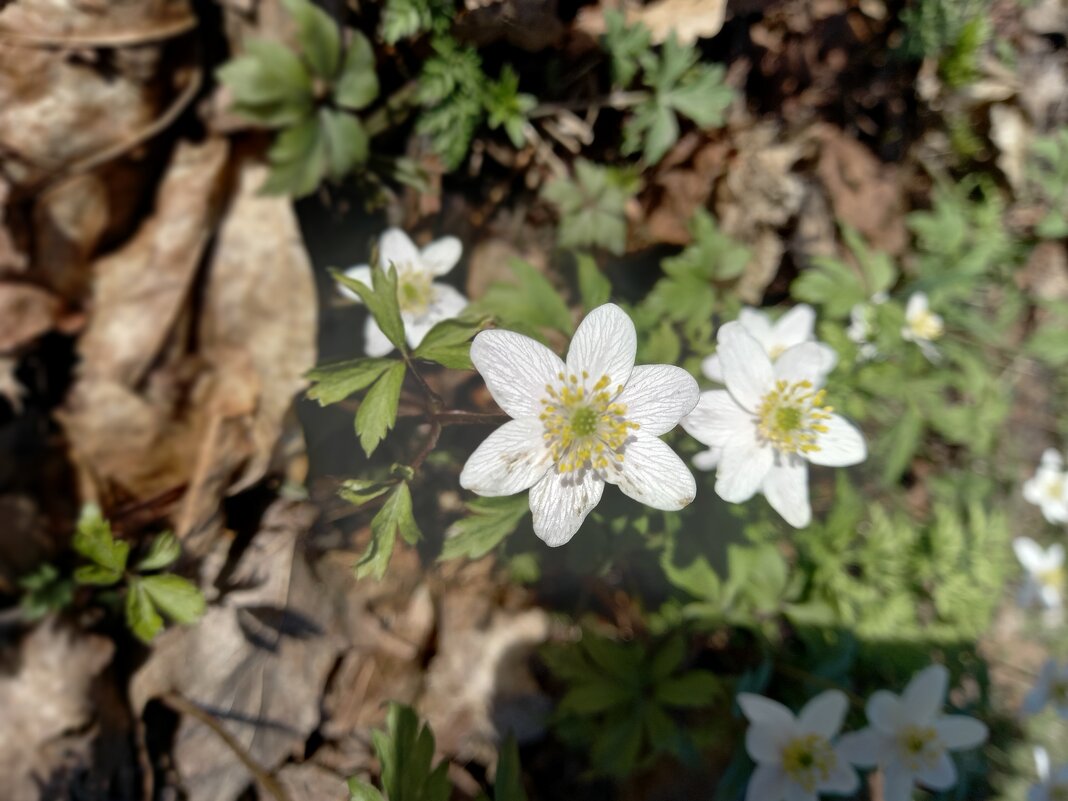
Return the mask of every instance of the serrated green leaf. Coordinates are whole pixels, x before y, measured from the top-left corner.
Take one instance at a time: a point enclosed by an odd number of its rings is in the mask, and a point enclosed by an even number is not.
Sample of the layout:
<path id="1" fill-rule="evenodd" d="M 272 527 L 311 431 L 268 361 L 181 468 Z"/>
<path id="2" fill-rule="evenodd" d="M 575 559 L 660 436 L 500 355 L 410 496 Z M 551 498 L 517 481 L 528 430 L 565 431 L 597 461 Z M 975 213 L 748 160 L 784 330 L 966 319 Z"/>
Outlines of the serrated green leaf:
<path id="1" fill-rule="evenodd" d="M 75 569 L 73 576 L 74 580 L 77 584 L 95 586 L 111 586 L 117 584 L 123 576 L 122 572 L 117 571 L 94 564 L 95 565 L 82 565 Z"/>
<path id="2" fill-rule="evenodd" d="M 350 797 L 349 801 L 386 801 L 377 789 L 357 778 L 353 777 L 348 780 L 347 785 L 349 791 Z"/>
<path id="3" fill-rule="evenodd" d="M 657 701 L 668 706 L 688 708 L 702 707 L 711 705 L 721 693 L 721 686 L 716 676 L 709 671 L 695 670 L 665 680 L 657 684 L 654 695 Z"/>
<path id="4" fill-rule="evenodd" d="M 351 40 L 346 51 L 344 65 L 334 90 L 334 99 L 337 105 L 352 110 L 360 110 L 369 105 L 379 94 L 379 86 L 373 49 L 368 39 L 358 31 L 353 31 Z"/>
<path id="5" fill-rule="evenodd" d="M 309 0 L 282 0 L 283 4 L 292 16 L 297 25 L 297 37 L 304 59 L 319 77 L 328 81 L 333 80 L 337 74 L 340 64 L 341 48 L 340 31 L 337 21 Z"/>
<path id="6" fill-rule="evenodd" d="M 629 704 L 635 700 L 633 691 L 627 687 L 605 681 L 592 682 L 572 687 L 559 702 L 557 708 L 560 713 L 571 713 L 579 715 L 596 715 L 617 707 Z"/>
<path id="7" fill-rule="evenodd" d="M 638 106 L 624 125 L 623 153 L 629 155 L 641 151 L 644 160 L 650 165 L 656 165 L 676 142 L 679 134 L 678 122 L 675 114 L 668 106 L 653 99 Z"/>
<path id="8" fill-rule="evenodd" d="M 280 127 L 297 123 L 311 114 L 313 103 L 311 79 L 300 60 L 292 51 L 279 42 L 253 40 L 245 44 L 245 52 L 220 67 L 216 73 L 219 81 L 229 88 L 234 98 L 234 112 L 270 127 Z"/>
<path id="9" fill-rule="evenodd" d="M 451 786 L 447 777 L 448 763 L 443 761 L 435 768 L 431 768 L 435 747 L 434 737 L 428 726 L 421 725 L 414 712 L 407 707 L 392 702 L 387 717 L 387 732 L 375 731 L 372 735 L 375 751 L 381 765 L 381 781 L 389 801 L 447 801 L 451 793 Z"/>
<path id="10" fill-rule="evenodd" d="M 353 168 L 366 162 L 369 155 L 369 138 L 360 120 L 347 112 L 328 109 L 321 109 L 320 114 L 320 124 L 326 157 L 327 173 L 333 179 L 340 180 L 350 172 Z"/>
<path id="11" fill-rule="evenodd" d="M 890 486 L 897 483 L 908 468 L 921 443 L 925 425 L 923 417 L 911 402 L 881 438 L 881 442 L 889 443 L 883 457 L 882 482 Z"/>
<path id="12" fill-rule="evenodd" d="M 127 592 L 125 606 L 126 625 L 134 635 L 143 642 L 150 643 L 163 627 L 163 619 L 156 610 L 151 600 L 142 585 L 142 580 L 138 578 L 132 578 L 127 585 Z"/>
<path id="13" fill-rule="evenodd" d="M 380 358 L 362 358 L 353 360 L 320 366 L 308 372 L 306 377 L 314 384 L 306 393 L 308 398 L 319 402 L 322 407 L 336 403 L 347 398 L 370 385 L 376 380 L 392 365 L 397 363 L 396 359 Z"/>
<path id="14" fill-rule="evenodd" d="M 496 317 L 499 322 L 510 327 L 524 327 L 528 329 L 550 328 L 569 335 L 573 330 L 573 325 L 567 304 L 545 276 L 530 264 L 520 259 L 512 258 L 508 264 L 517 280 L 515 284 L 497 283 L 490 286 L 481 299 L 469 307 L 473 312 L 486 314 Z"/>
<path id="15" fill-rule="evenodd" d="M 303 197 L 315 191 L 322 181 L 327 167 L 327 157 L 324 137 L 318 114 L 283 130 L 276 138 L 268 154 L 271 171 L 261 191 L 267 194 L 277 194 Z"/>
<path id="16" fill-rule="evenodd" d="M 438 363 L 450 369 L 473 369 L 470 357 L 470 341 L 483 327 L 483 320 L 474 321 L 457 319 L 448 319 L 437 323 L 424 337 L 420 344 L 413 352 L 414 357 Z"/>
<path id="17" fill-rule="evenodd" d="M 403 321 L 400 314 L 397 292 L 397 274 L 395 265 L 380 265 L 376 263 L 372 265 L 372 287 L 350 278 L 340 271 L 332 268 L 331 273 L 337 282 L 355 292 L 367 307 L 382 331 L 394 346 L 403 352 L 406 351 Z"/>
<path id="18" fill-rule="evenodd" d="M 350 479 L 343 482 L 339 488 L 337 493 L 340 497 L 356 506 L 360 506 L 380 496 L 392 488 L 395 482 L 391 481 L 385 481 Z"/>
<path id="19" fill-rule="evenodd" d="M 71 546 L 75 551 L 99 566 L 113 572 L 122 573 L 126 567 L 129 551 L 129 543 L 114 539 L 109 523 L 101 516 L 100 510 L 96 505 L 88 504 L 83 508 Z"/>
<path id="20" fill-rule="evenodd" d="M 612 289 L 611 282 L 600 270 L 595 259 L 588 254 L 580 253 L 576 255 L 577 272 L 579 291 L 583 306 L 587 312 L 609 301 Z"/>
<path id="21" fill-rule="evenodd" d="M 395 425 L 400 394 L 406 370 L 404 362 L 396 361 L 389 366 L 371 388 L 360 405 L 355 420 L 355 427 L 362 447 L 369 458 L 387 433 Z"/>
<path id="22" fill-rule="evenodd" d="M 409 544 L 414 544 L 422 537 L 413 516 L 410 491 L 406 482 L 399 483 L 372 521 L 372 540 L 367 550 L 361 557 L 356 566 L 356 578 L 371 576 L 380 581 L 384 576 L 394 549 L 397 533 Z"/>
<path id="23" fill-rule="evenodd" d="M 542 197 L 556 207 L 560 221 L 558 235 L 561 247 L 582 249 L 592 247 L 601 247 L 617 255 L 622 255 L 626 244 L 626 222 L 625 211 L 627 202 L 640 188 L 640 178 L 633 172 L 597 165 L 579 158 L 574 165 L 574 178 L 557 178 L 547 184 L 542 191 Z"/>
<path id="24" fill-rule="evenodd" d="M 473 499 L 466 506 L 469 515 L 452 524 L 447 532 L 439 560 L 444 561 L 456 558 L 478 559 L 497 547 L 500 542 L 514 531 L 530 509 L 526 493 L 510 496 Z"/>
<path id="25" fill-rule="evenodd" d="M 685 657 L 686 644 L 681 634 L 676 633 L 660 645 L 649 664 L 649 674 L 654 683 L 666 678 L 676 671 L 681 665 Z"/>
<path id="26" fill-rule="evenodd" d="M 721 125 L 725 122 L 725 113 L 734 99 L 734 91 L 723 82 L 726 70 L 720 65 L 697 65 L 690 77 L 681 84 L 658 96 L 660 100 L 704 129 Z"/>
<path id="27" fill-rule="evenodd" d="M 523 787 L 519 753 L 516 741 L 513 736 L 509 736 L 503 745 L 500 751 L 494 785 L 494 801 L 527 801 L 527 796 Z"/>
<path id="28" fill-rule="evenodd" d="M 637 73 L 641 59 L 650 52 L 651 37 L 648 28 L 643 25 L 627 26 L 625 14 L 615 9 L 607 9 L 604 14 L 605 26 L 604 45 L 611 55 L 611 65 L 614 85 L 625 88 L 630 85 Z"/>
<path id="29" fill-rule="evenodd" d="M 156 607 L 172 620 L 180 624 L 189 625 L 196 622 L 203 615 L 205 608 L 205 599 L 197 587 L 185 578 L 171 574 L 158 574 L 141 578 L 140 586 Z"/>
<path id="30" fill-rule="evenodd" d="M 145 555 L 137 564 L 135 569 L 141 572 L 158 570 L 168 566 L 177 560 L 181 552 L 181 544 L 175 535 L 171 532 L 163 532 L 155 537 Z"/>

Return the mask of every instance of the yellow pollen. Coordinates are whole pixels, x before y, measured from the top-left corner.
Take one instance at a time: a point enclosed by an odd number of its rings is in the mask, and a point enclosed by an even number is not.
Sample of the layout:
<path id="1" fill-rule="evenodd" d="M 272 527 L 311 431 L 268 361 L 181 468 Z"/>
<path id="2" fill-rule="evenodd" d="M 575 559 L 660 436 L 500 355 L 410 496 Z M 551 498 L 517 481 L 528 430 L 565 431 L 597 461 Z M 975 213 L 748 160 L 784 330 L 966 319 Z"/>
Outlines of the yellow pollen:
<path id="1" fill-rule="evenodd" d="M 837 764 L 837 757 L 827 738 L 818 734 L 808 734 L 790 741 L 784 748 L 782 754 L 782 766 L 786 774 L 809 793 L 814 792 L 819 784 L 829 779 Z"/>
<path id="2" fill-rule="evenodd" d="M 607 391 L 612 381 L 606 374 L 588 387 L 589 373 L 583 372 L 581 376 L 561 373 L 557 375 L 559 386 L 546 385 L 546 397 L 541 400 L 543 410 L 540 417 L 544 427 L 543 436 L 559 472 L 564 474 L 587 469 L 602 471 L 613 465 L 618 467 L 623 461 L 625 445 L 632 431 L 637 430 L 640 424 L 626 420 L 626 406 L 614 401 L 623 385 L 618 385 L 615 393 Z"/>
<path id="3" fill-rule="evenodd" d="M 773 390 L 765 395 L 758 411 L 758 431 L 761 438 L 783 453 L 810 453 L 820 450 L 817 437 L 828 430 L 825 422 L 830 418 L 833 407 L 823 405 L 825 394 L 823 390 L 813 391 L 813 384 L 809 381 L 789 382 L 780 379 Z"/>
<path id="4" fill-rule="evenodd" d="M 899 734 L 900 757 L 904 763 L 910 770 L 917 771 L 933 766 L 941 755 L 944 749 L 940 742 L 936 731 L 931 726 L 906 726 Z"/>
<path id="5" fill-rule="evenodd" d="M 944 331 L 944 326 L 941 318 L 927 310 L 920 312 L 912 319 L 908 323 L 910 329 L 916 338 L 931 341 L 941 338 Z"/>
<path id="6" fill-rule="evenodd" d="M 1067 576 L 1063 566 L 1057 566 L 1046 570 L 1038 571 L 1035 575 L 1036 579 L 1042 586 L 1060 590 L 1064 587 Z"/>
<path id="7" fill-rule="evenodd" d="M 417 316 L 424 314 L 429 307 L 432 295 L 432 283 L 430 275 L 421 271 L 409 270 L 398 270 L 398 304 L 401 311 Z"/>

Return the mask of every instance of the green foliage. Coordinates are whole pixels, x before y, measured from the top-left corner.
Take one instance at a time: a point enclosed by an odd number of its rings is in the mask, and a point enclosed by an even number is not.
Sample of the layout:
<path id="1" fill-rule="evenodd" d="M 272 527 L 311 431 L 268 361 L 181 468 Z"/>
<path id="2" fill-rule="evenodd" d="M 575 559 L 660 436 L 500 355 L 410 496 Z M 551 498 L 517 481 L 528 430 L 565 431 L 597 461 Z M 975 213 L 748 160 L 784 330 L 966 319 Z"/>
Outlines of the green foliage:
<path id="1" fill-rule="evenodd" d="M 161 613 L 174 622 L 186 625 L 196 622 L 203 614 L 205 607 L 205 599 L 196 586 L 182 577 L 171 574 L 159 574 L 148 576 L 129 576 L 127 588 L 126 619 L 128 626 L 135 635 L 144 642 L 150 642 L 163 627 Z"/>
<path id="2" fill-rule="evenodd" d="M 509 261 L 509 268 L 516 279 L 515 283 L 496 283 L 489 287 L 481 299 L 470 306 L 471 313 L 491 316 L 504 327 L 524 333 L 544 341 L 541 330 L 549 329 L 565 334 L 570 334 L 574 328 L 569 308 L 560 295 L 544 275 L 531 265 L 520 259 L 514 258 Z"/>
<path id="3" fill-rule="evenodd" d="M 312 369 L 306 376 L 313 383 L 306 393 L 308 397 L 319 402 L 320 406 L 335 404 L 368 387 L 381 377 L 389 368 L 397 363 L 395 359 L 381 358 L 361 358 L 353 360 L 325 365 Z"/>
<path id="4" fill-rule="evenodd" d="M 23 591 L 20 605 L 24 618 L 30 621 L 37 620 L 51 613 L 59 611 L 69 606 L 73 600 L 74 584 L 70 578 L 64 577 L 53 564 L 44 563 L 32 572 L 20 577 L 18 584 Z"/>
<path id="5" fill-rule="evenodd" d="M 402 481 L 395 486 L 386 501 L 371 522 L 372 541 L 357 563 L 355 572 L 358 579 L 370 575 L 379 581 L 383 578 L 388 567 L 398 534 L 409 544 L 414 545 L 420 540 L 422 535 L 413 517 L 411 495 L 407 482 Z"/>
<path id="6" fill-rule="evenodd" d="M 626 226 L 625 209 L 627 202 L 640 190 L 640 180 L 634 172 L 595 164 L 580 158 L 574 162 L 574 178 L 557 178 L 548 183 L 542 191 L 542 196 L 557 209 L 559 220 L 559 244 L 566 248 L 602 248 L 616 255 L 624 253 L 626 242 Z"/>
<path id="7" fill-rule="evenodd" d="M 917 59 L 927 57 L 938 59 L 940 75 L 950 88 L 961 88 L 979 77 L 979 57 L 992 32 L 989 21 L 990 0 L 914 0 L 902 11 L 901 18 L 906 30 L 901 51 L 908 57 Z"/>
<path id="8" fill-rule="evenodd" d="M 99 507 L 89 504 L 83 508 L 72 543 L 72 548 L 79 554 L 89 560 L 92 564 L 80 567 L 75 571 L 74 578 L 77 583 L 104 586 L 116 584 L 122 579 L 129 553 L 129 544 L 113 537 L 110 525 L 102 516 Z"/>
<path id="9" fill-rule="evenodd" d="M 1061 128 L 1050 136 L 1037 138 L 1032 145 L 1027 174 L 1030 181 L 1048 210 L 1035 229 L 1038 236 L 1049 239 L 1061 239 L 1068 236 L 1068 128 Z"/>
<path id="10" fill-rule="evenodd" d="M 898 272 L 889 256 L 883 253 L 871 250 L 855 230 L 843 224 L 842 235 L 856 266 L 835 257 L 815 257 L 812 266 L 802 271 L 791 287 L 791 294 L 798 300 L 822 306 L 826 314 L 835 317 L 846 317 L 855 305 L 867 302 L 872 296 L 890 289 L 897 280 Z"/>
<path id="11" fill-rule="evenodd" d="M 499 755 L 494 787 L 494 801 L 527 801 L 527 796 L 522 784 L 521 769 L 518 747 L 514 738 L 510 736 L 503 745 Z"/>
<path id="12" fill-rule="evenodd" d="M 433 148 L 449 170 L 456 169 L 466 156 L 472 139 L 484 116 L 482 97 L 485 79 L 481 66 L 481 58 L 474 48 L 462 46 L 449 36 L 435 37 L 433 45 L 434 53 L 424 64 L 419 80 L 417 99 L 424 109 L 417 122 L 417 132 L 430 137 Z"/>
<path id="13" fill-rule="evenodd" d="M 1045 302 L 1045 319 L 1025 345 L 1025 352 L 1051 367 L 1058 368 L 1068 364 L 1068 302 Z"/>
<path id="14" fill-rule="evenodd" d="M 498 80 L 489 82 L 486 88 L 484 102 L 488 118 L 489 127 L 494 130 L 503 127 L 514 147 L 521 148 L 526 144 L 526 135 L 524 130 L 529 113 L 536 107 L 538 101 L 532 95 L 520 93 L 518 89 L 519 83 L 518 75 L 510 65 L 506 65 L 502 69 Z"/>
<path id="15" fill-rule="evenodd" d="M 651 51 L 651 39 L 649 29 L 643 25 L 627 26 L 624 13 L 614 9 L 606 11 L 604 15 L 606 30 L 604 37 L 604 45 L 610 54 L 613 84 L 620 87 L 628 87 L 636 76 L 640 65 Z"/>
<path id="16" fill-rule="evenodd" d="M 587 312 L 609 301 L 611 296 L 612 290 L 611 282 L 600 270 L 594 258 L 588 254 L 578 252 L 576 256 L 578 288 L 583 307 Z"/>
<path id="17" fill-rule="evenodd" d="M 686 642 L 679 633 L 650 647 L 640 642 L 620 643 L 586 632 L 577 645 L 548 647 L 542 655 L 552 674 L 566 685 L 567 691 L 558 705 L 554 723 L 559 735 L 574 746 L 588 748 L 593 769 L 600 774 L 623 778 L 646 767 L 658 753 L 669 753 L 684 759 L 695 758 L 694 741 L 688 729 L 680 724 L 673 711 L 708 707 L 724 694 L 718 679 L 709 671 L 686 668 Z"/>
<path id="18" fill-rule="evenodd" d="M 380 29 L 383 40 L 390 44 L 395 44 L 402 39 L 429 32 L 444 33 L 451 22 L 455 9 L 454 3 L 449 0 L 387 0 L 382 10 Z"/>
<path id="19" fill-rule="evenodd" d="M 470 341 L 483 327 L 483 320 L 451 319 L 436 324 L 425 336 L 420 344 L 413 352 L 413 357 L 434 362 L 451 369 L 473 369 L 470 357 Z"/>
<path id="20" fill-rule="evenodd" d="M 137 563 L 135 569 L 139 572 L 149 572 L 160 570 L 173 564 L 179 558 L 181 551 L 181 546 L 176 536 L 170 532 L 163 532 L 154 538 L 147 552 Z"/>
<path id="21" fill-rule="evenodd" d="M 503 539 L 512 533 L 529 511 L 527 494 L 521 493 L 513 496 L 476 498 L 466 504 L 468 515 L 454 523 L 447 532 L 440 559 L 444 561 L 456 558 L 478 559 L 497 547 Z"/>
<path id="22" fill-rule="evenodd" d="M 356 414 L 355 427 L 362 447 L 369 458 L 386 435 L 395 426 L 401 390 L 406 371 L 405 363 L 395 360 L 375 382 L 365 396 Z"/>

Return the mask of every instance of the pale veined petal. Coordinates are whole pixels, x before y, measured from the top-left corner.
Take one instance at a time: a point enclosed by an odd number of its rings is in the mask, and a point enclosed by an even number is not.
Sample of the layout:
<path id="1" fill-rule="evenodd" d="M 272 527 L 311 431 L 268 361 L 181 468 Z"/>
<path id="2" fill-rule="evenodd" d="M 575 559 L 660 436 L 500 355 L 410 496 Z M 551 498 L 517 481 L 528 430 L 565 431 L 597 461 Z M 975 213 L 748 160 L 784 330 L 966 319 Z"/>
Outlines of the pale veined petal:
<path id="1" fill-rule="evenodd" d="M 752 414 L 743 409 L 727 390 L 713 390 L 700 394 L 696 407 L 680 422 L 685 431 L 700 442 L 713 448 L 721 448 L 741 431 L 755 431 L 755 422 Z"/>
<path id="2" fill-rule="evenodd" d="M 772 336 L 776 344 L 783 350 L 806 341 L 813 340 L 816 315 L 812 307 L 806 304 L 799 304 L 788 311 L 773 325 Z"/>
<path id="3" fill-rule="evenodd" d="M 886 690 L 878 690 L 872 694 L 866 705 L 866 713 L 869 723 L 879 732 L 889 735 L 895 735 L 908 721 L 905 715 L 905 711 L 900 697 L 893 693 Z"/>
<path id="4" fill-rule="evenodd" d="M 1037 542 L 1030 538 L 1021 536 L 1016 538 L 1013 542 L 1013 549 L 1021 565 L 1029 572 L 1036 572 L 1042 569 L 1045 562 L 1045 551 Z"/>
<path id="5" fill-rule="evenodd" d="M 447 236 L 432 242 L 421 251 L 421 262 L 426 270 L 435 276 L 445 275 L 453 269 L 459 261 L 462 254 L 462 244 L 458 238 L 451 236 Z"/>
<path id="6" fill-rule="evenodd" d="M 640 424 L 640 431 L 650 435 L 658 436 L 674 428 L 684 416 L 692 412 L 699 399 L 700 391 L 696 380 L 686 371 L 678 367 L 667 365 L 642 365 L 634 368 L 626 385 L 616 400 L 626 407 L 625 417 L 629 421 Z"/>
<path id="7" fill-rule="evenodd" d="M 367 355 L 373 357 L 382 357 L 394 350 L 394 346 L 382 331 L 376 322 L 372 317 L 368 316 L 365 324 L 364 333 L 364 350 Z"/>
<path id="8" fill-rule="evenodd" d="M 921 292 L 916 292 L 909 297 L 906 307 L 906 318 L 910 323 L 928 310 L 928 300 L 926 294 Z"/>
<path id="9" fill-rule="evenodd" d="M 820 349 L 821 359 L 820 371 L 824 374 L 828 374 L 833 371 L 838 361 L 838 354 L 831 346 L 824 343 L 816 343 Z"/>
<path id="10" fill-rule="evenodd" d="M 617 386 L 626 386 L 633 368 L 637 343 L 634 325 L 628 315 L 617 304 L 607 303 L 592 310 L 579 325 L 570 345 L 566 360 L 568 372 L 581 378 L 585 371 L 593 383 L 608 375 L 612 391 Z"/>
<path id="11" fill-rule="evenodd" d="M 748 721 L 752 724 L 785 731 L 787 738 L 794 736 L 797 730 L 795 716 L 786 706 L 772 699 L 753 693 L 742 692 L 737 697 L 738 705 Z"/>
<path id="12" fill-rule="evenodd" d="M 530 488 L 540 480 L 552 465 L 551 455 L 544 440 L 544 427 L 541 421 L 535 418 L 524 418 L 507 422 L 491 434 L 471 455 L 464 466 L 459 480 L 462 487 L 483 496 L 500 496 L 516 494 Z"/>
<path id="13" fill-rule="evenodd" d="M 413 318 L 410 323 L 406 324 L 406 337 L 409 344 L 412 348 L 418 347 L 429 331 L 438 323 L 444 320 L 454 318 L 467 306 L 467 300 L 458 290 L 446 284 L 434 283 L 431 287 L 431 300 L 426 312 L 418 317 Z"/>
<path id="14" fill-rule="evenodd" d="M 913 796 L 914 776 L 906 767 L 896 760 L 891 760 L 882 770 L 883 801 L 911 801 Z"/>
<path id="15" fill-rule="evenodd" d="M 533 518 L 533 527 L 536 535 L 551 547 L 563 546 L 574 536 L 591 510 L 598 504 L 603 492 L 605 482 L 590 471 L 583 471 L 581 478 L 575 473 L 560 475 L 552 468 L 530 491 L 529 500 Z"/>
<path id="16" fill-rule="evenodd" d="M 371 268 L 367 265 L 358 265 L 343 271 L 346 277 L 363 284 L 370 288 L 372 287 L 372 279 Z M 357 293 L 343 285 L 338 285 L 339 291 L 345 296 L 361 304 L 362 301 Z"/>
<path id="17" fill-rule="evenodd" d="M 814 342 L 805 342 L 786 349 L 774 363 L 774 372 L 776 380 L 783 380 L 791 383 L 795 382 L 808 381 L 815 387 L 821 387 L 826 377 L 826 372 L 824 368 L 826 357 L 821 344 Z"/>
<path id="18" fill-rule="evenodd" d="M 954 763 L 947 753 L 942 753 L 934 763 L 934 764 L 919 771 L 916 775 L 916 780 L 927 788 L 934 790 L 945 790 L 953 786 L 957 780 L 957 773 Z"/>
<path id="19" fill-rule="evenodd" d="M 752 307 L 746 306 L 739 311 L 737 320 L 754 339 L 755 339 L 769 352 L 774 343 L 773 326 L 769 316 L 764 312 Z"/>
<path id="20" fill-rule="evenodd" d="M 798 728 L 800 732 L 820 734 L 828 739 L 832 739 L 839 733 L 848 709 L 848 700 L 844 693 L 838 690 L 828 690 L 821 693 L 812 699 L 803 707 L 798 716 Z"/>
<path id="21" fill-rule="evenodd" d="M 901 697 L 901 703 L 910 722 L 921 725 L 930 723 L 940 711 L 944 702 L 948 686 L 949 674 L 944 666 L 935 664 L 919 672 L 910 680 Z"/>
<path id="22" fill-rule="evenodd" d="M 804 460 L 794 456 L 779 455 L 773 462 L 763 480 L 761 490 L 772 507 L 787 523 L 796 528 L 805 528 L 811 521 L 811 508 L 808 496 L 808 468 Z"/>
<path id="23" fill-rule="evenodd" d="M 760 764 L 755 769 L 750 777 L 746 792 L 745 801 L 783 801 L 788 780 L 781 768 L 776 765 L 768 764 Z"/>
<path id="24" fill-rule="evenodd" d="M 558 374 L 566 370 L 563 361 L 545 346 L 526 336 L 505 330 L 481 331 L 474 339 L 470 353 L 472 361 L 484 380 L 493 398 L 506 413 L 515 418 L 536 417 L 544 411 L 540 400 L 547 397 L 547 386 L 559 384 Z"/>
<path id="25" fill-rule="evenodd" d="M 722 449 L 718 448 L 711 448 L 707 450 L 696 453 L 692 460 L 694 467 L 703 471 L 711 471 L 717 467 L 722 457 Z"/>
<path id="26" fill-rule="evenodd" d="M 859 790 L 860 780 L 855 769 L 850 765 L 848 760 L 838 752 L 838 760 L 827 779 L 821 782 L 819 788 L 822 791 L 836 794 L 851 795 Z"/>
<path id="27" fill-rule="evenodd" d="M 741 503 L 750 499 L 761 487 L 768 472 L 772 467 L 774 459 L 774 451 L 758 442 L 755 435 L 755 427 L 750 430 L 741 431 L 723 445 L 722 457 L 717 468 L 715 491 L 723 500 L 733 503 Z"/>
<path id="28" fill-rule="evenodd" d="M 702 372 L 707 378 L 720 384 L 725 383 L 721 361 L 716 353 L 702 360 L 701 368 Z"/>
<path id="29" fill-rule="evenodd" d="M 625 446 L 622 464 L 608 476 L 627 497 L 654 508 L 669 511 L 679 510 L 690 504 L 696 495 L 696 483 L 692 474 L 680 457 L 663 441 L 639 430 Z"/>
<path id="30" fill-rule="evenodd" d="M 775 375 L 771 362 L 762 345 L 755 339 L 738 322 L 731 322 L 722 326 L 717 335 L 717 353 L 720 359 L 727 389 L 743 408 L 751 412 L 757 411 L 765 395 L 773 388 Z"/>
<path id="31" fill-rule="evenodd" d="M 407 234 L 399 228 L 389 228 L 381 235 L 378 245 L 378 262 L 384 271 L 388 272 L 390 266 L 395 266 L 398 272 L 408 269 L 418 269 L 421 264 L 421 258 L 418 250 Z"/>
<path id="32" fill-rule="evenodd" d="M 821 423 L 827 428 L 826 432 L 819 433 L 816 443 L 819 449 L 805 454 L 805 458 L 814 464 L 832 467 L 845 467 L 863 462 L 867 455 L 866 443 L 861 432 L 854 425 L 838 415 L 833 413 Z"/>
<path id="33" fill-rule="evenodd" d="M 961 750 L 974 748 L 980 745 L 987 739 L 989 731 L 986 725 L 980 721 L 973 718 L 961 715 L 948 715 L 935 720 L 934 727 L 943 745 L 950 750 Z"/>

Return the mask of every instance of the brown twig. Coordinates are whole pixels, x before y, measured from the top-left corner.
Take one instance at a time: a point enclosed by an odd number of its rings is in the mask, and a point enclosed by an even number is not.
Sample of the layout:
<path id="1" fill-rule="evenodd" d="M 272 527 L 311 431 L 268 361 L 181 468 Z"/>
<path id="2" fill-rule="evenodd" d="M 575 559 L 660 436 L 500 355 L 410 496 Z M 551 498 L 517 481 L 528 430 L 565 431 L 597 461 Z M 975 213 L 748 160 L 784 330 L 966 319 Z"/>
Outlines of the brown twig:
<path id="1" fill-rule="evenodd" d="M 595 98 L 561 102 L 552 102 L 540 104 L 532 110 L 528 116 L 534 118 L 554 115 L 564 111 L 568 112 L 607 108 L 624 109 L 636 106 L 650 97 L 650 93 L 645 91 L 616 91 L 607 95 Z"/>
<path id="2" fill-rule="evenodd" d="M 421 450 L 409 465 L 414 472 L 418 471 L 426 459 L 436 446 L 442 431 L 442 424 L 435 419 L 431 424 L 431 428 L 424 446 Z"/>

